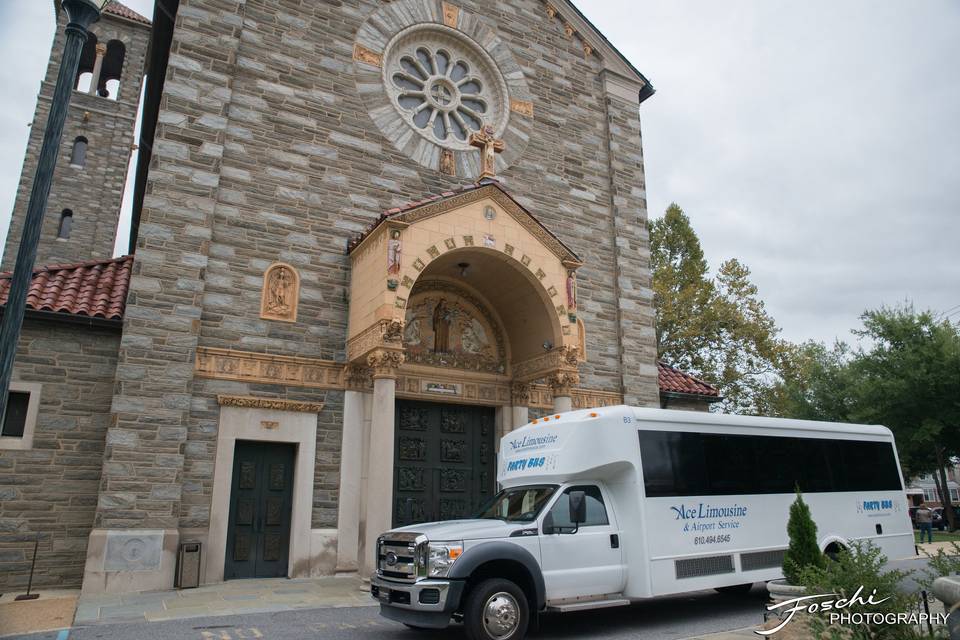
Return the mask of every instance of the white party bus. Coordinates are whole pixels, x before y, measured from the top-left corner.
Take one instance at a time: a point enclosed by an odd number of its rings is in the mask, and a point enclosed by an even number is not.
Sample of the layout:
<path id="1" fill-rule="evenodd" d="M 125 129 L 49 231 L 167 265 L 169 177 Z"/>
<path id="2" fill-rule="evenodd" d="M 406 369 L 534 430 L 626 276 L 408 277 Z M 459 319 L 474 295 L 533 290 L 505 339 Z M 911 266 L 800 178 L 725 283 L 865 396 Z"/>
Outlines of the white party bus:
<path id="1" fill-rule="evenodd" d="M 473 519 L 412 525 L 384 533 L 377 541 L 377 569 L 370 586 L 384 616 L 415 628 L 442 628 L 454 620 L 462 621 L 471 639 L 520 640 L 542 611 L 566 612 L 623 605 L 642 598 L 705 589 L 746 590 L 755 582 L 781 578 L 789 507 L 799 486 L 817 524 L 820 547 L 828 554 L 856 540 L 870 540 L 892 559 L 913 555 L 914 543 L 893 436 L 885 427 L 737 416 L 616 406 L 591 410 L 577 410 L 536 420 L 506 435 L 500 444 L 498 480 L 503 489 Z"/>

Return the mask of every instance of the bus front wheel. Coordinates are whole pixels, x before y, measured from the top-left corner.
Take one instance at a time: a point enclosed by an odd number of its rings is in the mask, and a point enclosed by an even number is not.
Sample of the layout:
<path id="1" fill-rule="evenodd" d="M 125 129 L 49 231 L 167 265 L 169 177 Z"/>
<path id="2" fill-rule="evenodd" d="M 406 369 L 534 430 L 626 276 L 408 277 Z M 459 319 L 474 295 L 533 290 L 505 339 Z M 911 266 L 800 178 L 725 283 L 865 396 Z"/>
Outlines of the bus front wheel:
<path id="1" fill-rule="evenodd" d="M 493 578 L 482 581 L 473 588 L 467 598 L 463 613 L 465 629 L 470 640 L 522 640 L 526 634 L 530 616 L 528 603 L 525 595 L 518 585 L 506 579 Z"/>

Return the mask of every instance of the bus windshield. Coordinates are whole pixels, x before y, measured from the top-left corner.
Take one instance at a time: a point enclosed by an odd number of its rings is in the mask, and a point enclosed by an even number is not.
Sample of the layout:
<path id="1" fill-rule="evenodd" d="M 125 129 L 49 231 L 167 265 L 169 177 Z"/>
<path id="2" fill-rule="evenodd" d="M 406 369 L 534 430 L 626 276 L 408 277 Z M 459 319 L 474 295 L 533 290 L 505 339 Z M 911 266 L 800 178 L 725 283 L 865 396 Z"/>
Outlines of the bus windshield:
<path id="1" fill-rule="evenodd" d="M 557 487 L 556 485 L 542 485 L 538 486 L 516 487 L 502 490 L 495 496 L 476 514 L 475 518 L 482 519 L 496 519 L 511 522 L 530 522 L 534 520 L 555 491 Z"/>

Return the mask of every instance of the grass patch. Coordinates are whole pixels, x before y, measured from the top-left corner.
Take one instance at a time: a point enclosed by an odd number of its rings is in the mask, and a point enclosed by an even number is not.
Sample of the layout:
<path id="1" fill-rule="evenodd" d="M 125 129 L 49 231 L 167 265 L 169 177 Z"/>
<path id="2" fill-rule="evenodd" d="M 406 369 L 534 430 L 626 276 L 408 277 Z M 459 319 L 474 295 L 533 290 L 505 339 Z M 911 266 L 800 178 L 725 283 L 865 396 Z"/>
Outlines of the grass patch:
<path id="1" fill-rule="evenodd" d="M 945 531 L 943 532 L 935 530 L 933 532 L 933 542 L 946 542 L 955 541 L 960 542 L 960 531 L 951 533 Z M 915 537 L 915 542 L 920 543 L 920 531 L 914 531 Z M 926 541 L 926 536 L 924 536 L 924 541 Z"/>

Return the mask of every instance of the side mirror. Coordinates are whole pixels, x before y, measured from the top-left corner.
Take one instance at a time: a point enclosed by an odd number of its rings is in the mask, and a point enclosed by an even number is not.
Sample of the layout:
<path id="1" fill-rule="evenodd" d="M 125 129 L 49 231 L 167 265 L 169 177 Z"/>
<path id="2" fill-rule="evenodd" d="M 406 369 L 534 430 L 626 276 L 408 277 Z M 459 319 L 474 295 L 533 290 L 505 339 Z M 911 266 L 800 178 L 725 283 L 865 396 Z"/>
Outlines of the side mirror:
<path id="1" fill-rule="evenodd" d="M 569 495 L 569 512 L 571 521 L 578 526 L 586 521 L 586 500 L 584 491 L 572 491 Z"/>
<path id="2" fill-rule="evenodd" d="M 556 533 L 556 527 L 554 526 L 554 522 L 552 512 L 546 514 L 543 520 L 542 531 L 544 535 L 550 535 Z"/>

